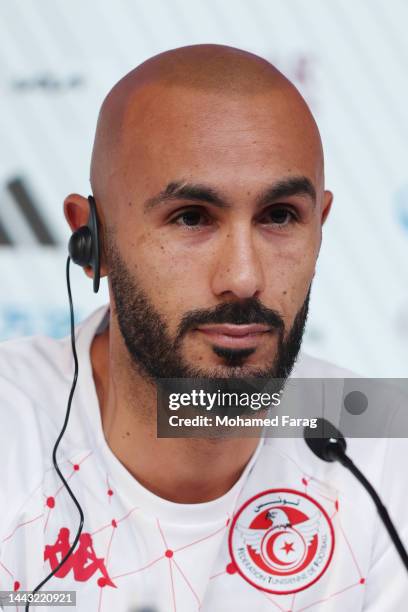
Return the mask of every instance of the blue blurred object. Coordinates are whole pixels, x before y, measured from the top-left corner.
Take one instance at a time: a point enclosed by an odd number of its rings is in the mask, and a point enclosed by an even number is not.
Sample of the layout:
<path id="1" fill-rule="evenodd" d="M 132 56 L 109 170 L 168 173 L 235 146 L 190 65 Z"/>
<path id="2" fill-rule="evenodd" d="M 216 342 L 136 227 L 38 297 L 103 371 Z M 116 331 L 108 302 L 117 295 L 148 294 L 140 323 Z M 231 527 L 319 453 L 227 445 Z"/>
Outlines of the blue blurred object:
<path id="1" fill-rule="evenodd" d="M 395 198 L 397 218 L 399 223 L 408 234 L 408 182 L 397 191 Z"/>

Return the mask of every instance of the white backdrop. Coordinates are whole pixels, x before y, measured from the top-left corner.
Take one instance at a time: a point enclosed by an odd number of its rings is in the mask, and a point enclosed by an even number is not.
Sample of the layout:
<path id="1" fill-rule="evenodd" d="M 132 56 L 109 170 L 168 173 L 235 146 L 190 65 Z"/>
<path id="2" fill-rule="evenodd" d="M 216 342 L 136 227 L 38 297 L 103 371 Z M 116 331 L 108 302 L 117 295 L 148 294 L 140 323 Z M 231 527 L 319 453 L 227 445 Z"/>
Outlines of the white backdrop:
<path id="1" fill-rule="evenodd" d="M 300 89 L 311 106 L 320 127 L 325 148 L 327 187 L 335 192 L 334 208 L 324 231 L 323 245 L 315 280 L 304 350 L 369 376 L 408 377 L 408 180 L 407 157 L 408 130 L 407 93 L 408 40 L 406 34 L 408 3 L 401 0 L 183 0 L 4 0 L 0 6 L 0 83 L 2 103 L 0 117 L 0 339 L 35 333 L 63 336 L 69 331 L 65 279 L 66 244 L 69 234 L 62 213 L 63 198 L 71 191 L 89 194 L 89 161 L 98 109 L 109 88 L 128 71 L 151 55 L 176 46 L 207 42 L 228 44 L 258 53 L 274 62 Z M 73 286 L 78 321 L 107 299 L 106 285 L 96 297 L 80 269 L 74 269 Z"/>

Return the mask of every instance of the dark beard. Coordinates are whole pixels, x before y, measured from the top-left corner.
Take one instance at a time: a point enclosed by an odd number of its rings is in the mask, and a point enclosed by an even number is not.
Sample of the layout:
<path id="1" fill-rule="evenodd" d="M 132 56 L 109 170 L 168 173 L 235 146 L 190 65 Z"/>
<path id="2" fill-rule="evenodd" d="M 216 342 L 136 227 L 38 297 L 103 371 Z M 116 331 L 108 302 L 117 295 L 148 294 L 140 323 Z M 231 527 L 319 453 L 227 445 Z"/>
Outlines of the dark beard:
<path id="1" fill-rule="evenodd" d="M 296 316 L 294 322 L 285 339 L 285 324 L 279 313 L 265 307 L 255 298 L 220 304 L 211 309 L 190 311 L 183 316 L 174 340 L 169 336 L 166 324 L 132 276 L 112 240 L 109 240 L 107 246 L 110 282 L 115 304 L 119 327 L 126 346 L 133 363 L 138 372 L 154 381 L 167 378 L 199 378 L 204 379 L 239 378 L 243 377 L 287 379 L 291 372 L 299 352 L 307 318 L 311 288 Z M 257 369 L 244 366 L 245 360 L 256 348 L 234 349 L 213 346 L 214 353 L 223 358 L 225 365 L 217 366 L 212 369 L 202 369 L 189 365 L 184 361 L 180 347 L 184 335 L 198 325 L 209 323 L 231 323 L 238 324 L 261 323 L 266 324 L 278 332 L 278 344 L 276 358 L 266 367 Z"/>

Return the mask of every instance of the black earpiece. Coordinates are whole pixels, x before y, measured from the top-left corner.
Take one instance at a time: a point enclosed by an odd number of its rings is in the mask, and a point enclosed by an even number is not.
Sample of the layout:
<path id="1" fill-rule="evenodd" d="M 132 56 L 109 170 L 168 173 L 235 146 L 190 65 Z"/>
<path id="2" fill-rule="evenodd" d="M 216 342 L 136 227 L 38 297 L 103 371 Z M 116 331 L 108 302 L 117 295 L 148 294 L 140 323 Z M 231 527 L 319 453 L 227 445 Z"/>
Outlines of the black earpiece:
<path id="1" fill-rule="evenodd" d="M 100 254 L 99 231 L 99 226 L 95 201 L 93 196 L 88 196 L 89 208 L 89 215 L 87 225 L 81 227 L 73 233 L 69 241 L 68 249 L 71 260 L 75 263 L 83 267 L 91 267 L 93 271 L 93 288 L 95 293 L 99 291 L 100 277 Z"/>

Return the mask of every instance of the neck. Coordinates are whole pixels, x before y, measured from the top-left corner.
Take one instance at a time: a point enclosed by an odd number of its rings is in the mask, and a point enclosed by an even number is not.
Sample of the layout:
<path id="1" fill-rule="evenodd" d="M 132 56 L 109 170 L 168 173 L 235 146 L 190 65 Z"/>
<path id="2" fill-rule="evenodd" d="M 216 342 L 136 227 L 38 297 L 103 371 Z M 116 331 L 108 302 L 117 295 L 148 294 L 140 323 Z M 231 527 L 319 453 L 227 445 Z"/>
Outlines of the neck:
<path id="1" fill-rule="evenodd" d="M 190 438 L 157 438 L 156 419 L 156 388 L 142 374 L 138 374 L 132 365 L 119 332 L 111 318 L 111 328 L 94 338 L 91 348 L 91 360 L 105 438 L 111 450 L 128 471 L 146 488 L 160 497 L 178 503 L 200 503 L 210 501 L 222 496 L 236 483 L 250 459 L 258 443 L 259 438 L 204 439 Z"/>

